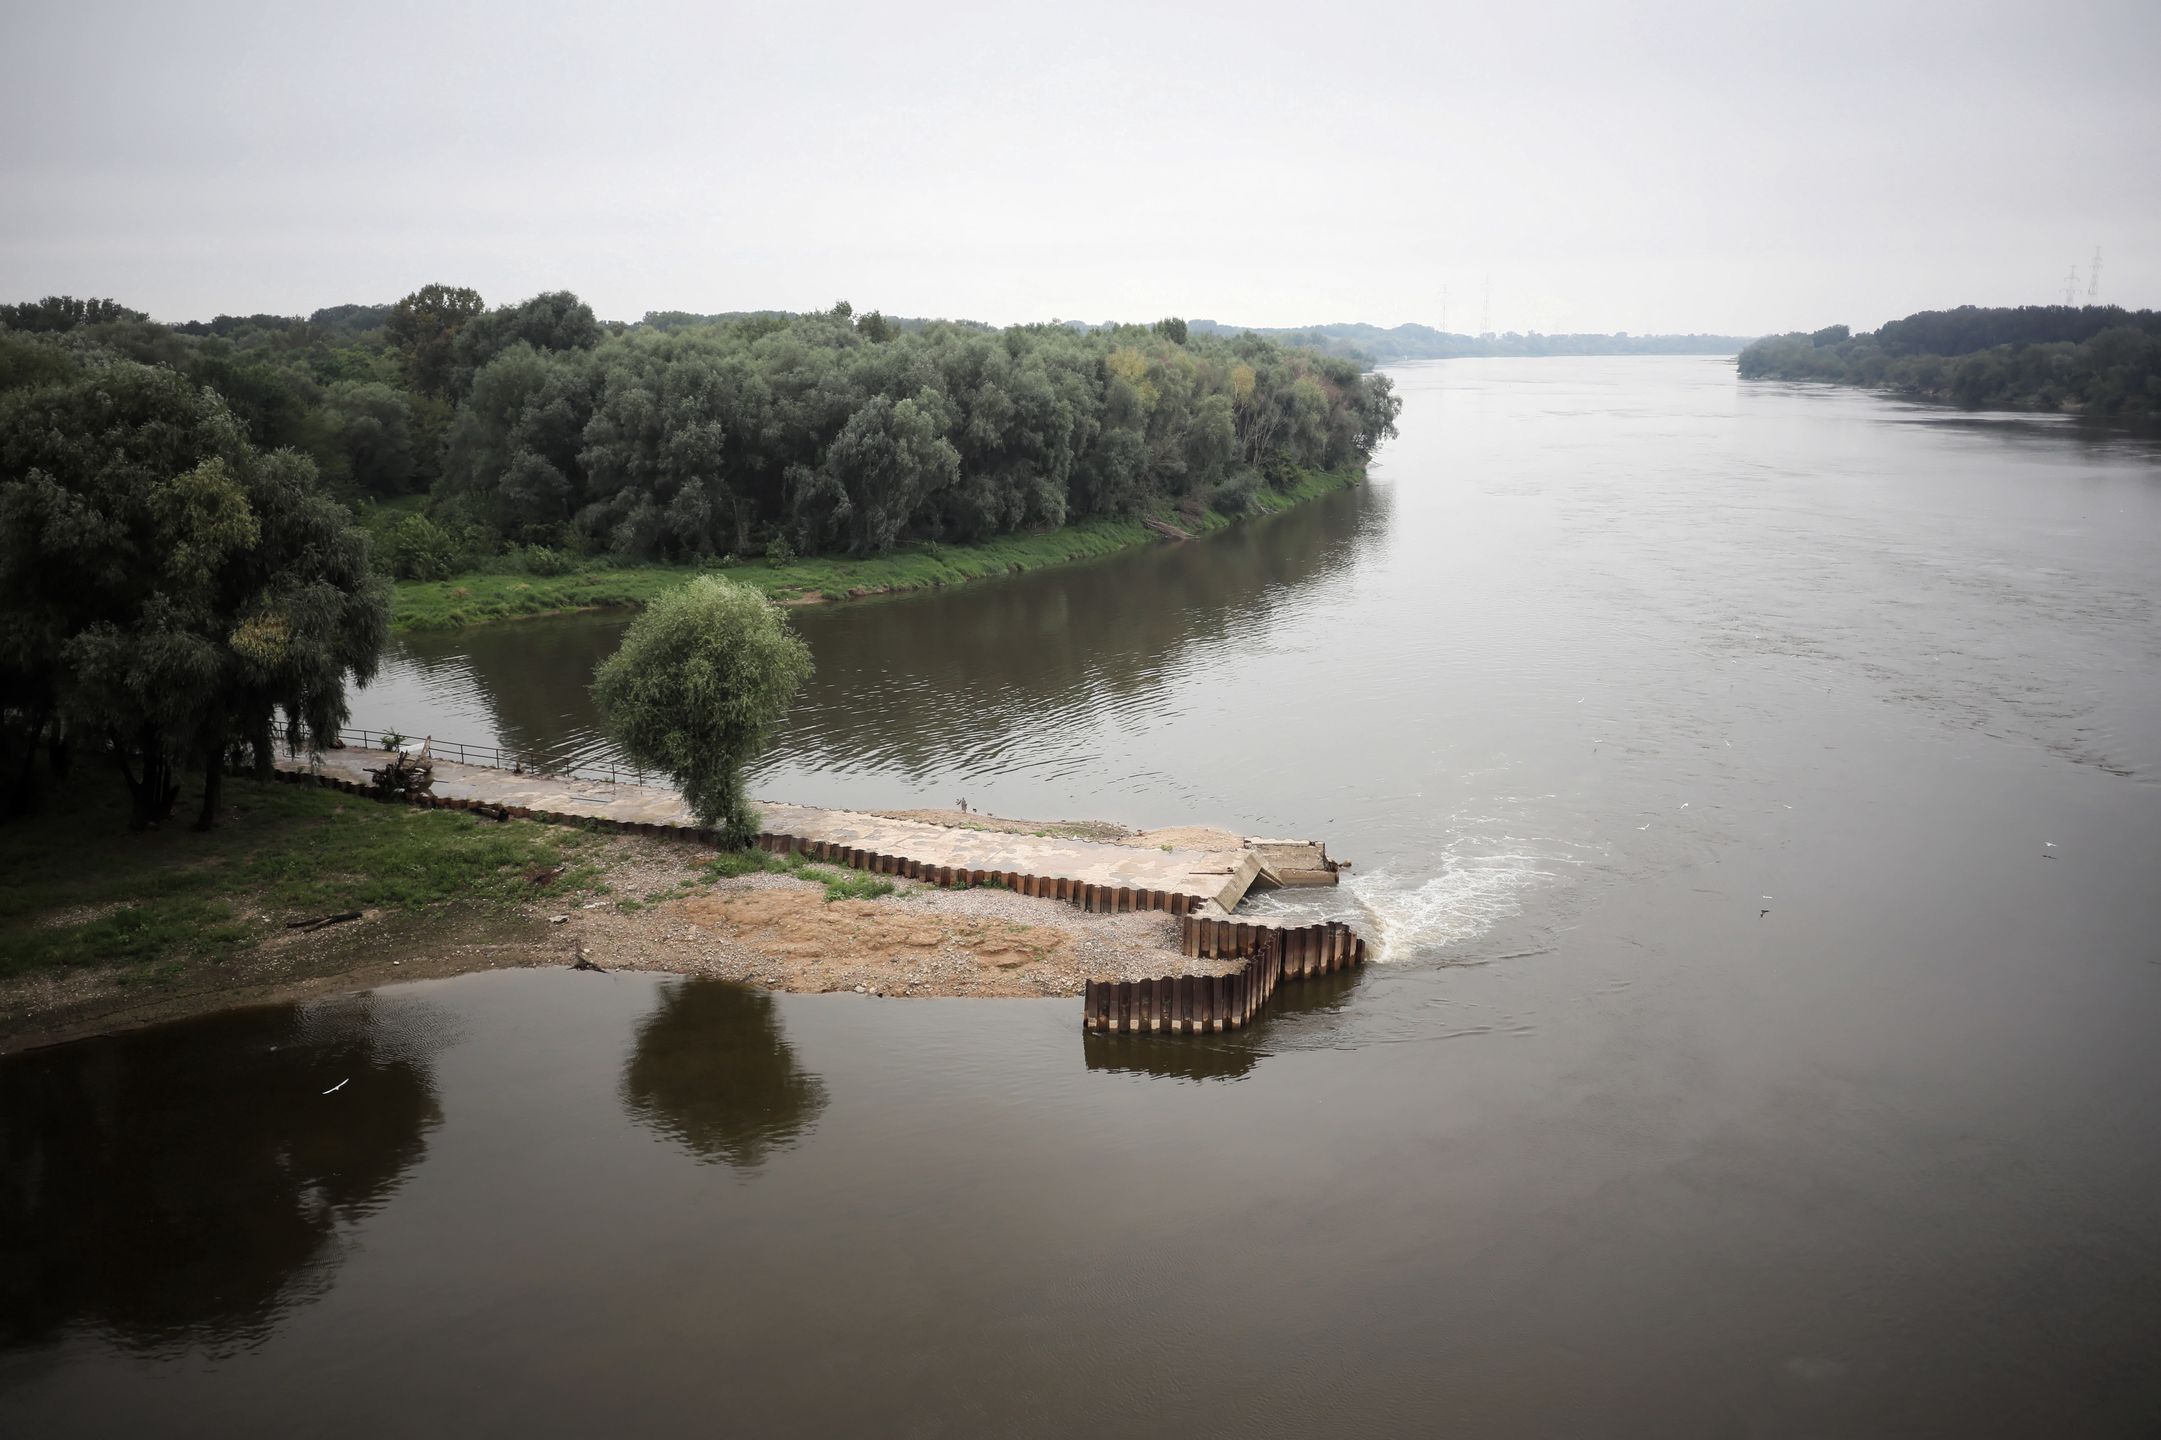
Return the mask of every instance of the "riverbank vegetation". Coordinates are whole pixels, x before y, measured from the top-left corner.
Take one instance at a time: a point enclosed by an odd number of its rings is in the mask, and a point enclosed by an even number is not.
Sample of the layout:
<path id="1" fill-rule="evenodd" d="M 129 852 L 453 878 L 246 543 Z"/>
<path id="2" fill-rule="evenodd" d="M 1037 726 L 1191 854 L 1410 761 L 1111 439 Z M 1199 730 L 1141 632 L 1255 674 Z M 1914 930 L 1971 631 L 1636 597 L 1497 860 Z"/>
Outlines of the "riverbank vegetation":
<path id="1" fill-rule="evenodd" d="M 194 977 L 215 982 L 218 964 L 293 937 L 288 925 L 354 911 L 417 914 L 451 904 L 476 913 L 546 897 L 568 898 L 595 888 L 598 838 L 581 830 L 374 803 L 325 789 L 236 778 L 227 786 L 225 823 L 207 835 L 169 829 L 114 838 L 125 824 L 125 800 L 117 788 L 81 774 L 53 788 L 40 814 L 0 830 L 0 963 L 0 980 L 43 970 L 113 969 L 121 983 Z"/>
<path id="2" fill-rule="evenodd" d="M 2021 408 L 2128 417 L 2161 417 L 2161 313 L 2108 306 L 1966 307 L 1945 311 L 1921 312 L 1856 336 L 1844 325 L 1762 339 L 1741 352 L 1737 363 L 1741 377 L 1821 381 L 1874 388 L 1971 407 Z"/>
<path id="3" fill-rule="evenodd" d="M 442 630 L 501 620 L 645 604 L 703 574 L 719 574 L 788 604 L 939 588 L 1087 560 L 1162 541 L 1163 534 L 1147 526 L 1151 519 L 1196 536 L 1215 532 L 1243 517 L 1277 512 L 1358 483 L 1361 468 L 1301 473 L 1284 485 L 1257 484 L 1183 502 L 1153 506 L 1136 518 L 1087 520 L 1040 532 L 1002 536 L 967 545 L 927 542 L 900 546 L 885 556 L 858 558 L 841 555 L 738 561 L 732 557 L 697 565 L 627 564 L 597 558 L 531 570 L 514 555 L 482 570 L 440 579 L 396 582 L 393 628 L 398 631 Z"/>
<path id="4" fill-rule="evenodd" d="M 221 395 L 256 447 L 307 454 L 334 493 L 376 517 L 378 563 L 401 579 L 434 579 L 497 566 L 546 576 L 592 561 L 676 564 L 821 555 L 881 556 L 911 544 L 963 544 L 1137 514 L 1192 498 L 1221 507 L 1262 486 L 1289 487 L 1302 472 L 1358 466 L 1392 430 L 1400 406 L 1385 375 L 1253 335 L 1196 335 L 1175 318 L 1149 326 L 898 324 L 840 303 L 824 313 L 704 318 L 670 315 L 635 325 L 606 325 L 567 291 L 489 309 L 473 291 L 433 284 L 390 306 L 340 306 L 306 317 L 250 316 L 165 327 L 107 301 L 54 300 L 0 308 L 0 387 L 36 386 L 126 360 L 164 367 Z"/>

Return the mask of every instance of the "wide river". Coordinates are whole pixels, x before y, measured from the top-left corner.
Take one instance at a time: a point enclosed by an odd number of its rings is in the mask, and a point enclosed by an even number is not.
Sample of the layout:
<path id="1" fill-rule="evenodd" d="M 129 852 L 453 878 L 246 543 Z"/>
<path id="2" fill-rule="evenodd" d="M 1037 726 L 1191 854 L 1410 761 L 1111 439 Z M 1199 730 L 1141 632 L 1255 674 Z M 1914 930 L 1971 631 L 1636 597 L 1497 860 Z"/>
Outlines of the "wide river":
<path id="1" fill-rule="evenodd" d="M 2161 1421 L 2161 446 L 2071 422 L 1915 408 L 1857 392 L 1736 382 L 1730 360 L 1461 361 L 1401 370 L 1402 423 L 1364 488 L 1210 540 L 933 596 L 798 611 L 819 668 L 758 779 L 767 796 L 868 806 L 953 802 L 1028 817 L 1220 822 L 1247 833 L 1325 837 L 1356 878 L 1319 899 L 1378 941 L 1379 964 L 1304 990 L 1249 1034 L 1208 1041 L 1083 1038 L 1074 1001 L 910 1001 L 779 995 L 630 974 L 500 973 L 216 1017 L 0 1061 L 0 1434 L 1454 1434 L 1472 1436 L 2155 1436 Z M 355 719 L 567 761 L 606 760 L 582 688 L 622 621 L 588 617 L 405 641 Z"/>

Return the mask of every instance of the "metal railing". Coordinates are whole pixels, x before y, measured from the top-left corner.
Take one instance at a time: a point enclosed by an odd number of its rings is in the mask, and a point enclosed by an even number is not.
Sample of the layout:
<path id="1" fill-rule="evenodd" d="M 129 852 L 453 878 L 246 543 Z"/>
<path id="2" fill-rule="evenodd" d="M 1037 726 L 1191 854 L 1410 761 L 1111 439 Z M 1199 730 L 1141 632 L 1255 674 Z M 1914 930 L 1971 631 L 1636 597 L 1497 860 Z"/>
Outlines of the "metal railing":
<path id="1" fill-rule="evenodd" d="M 426 738 L 432 759 L 529 775 L 579 779 L 612 785 L 625 783 L 645 785 L 648 777 L 641 767 L 624 768 L 613 765 L 545 765 L 535 758 L 495 746 L 408 735 L 400 731 L 341 728 L 336 732 L 340 743 L 349 748 L 387 752 L 391 738 L 407 743 Z"/>

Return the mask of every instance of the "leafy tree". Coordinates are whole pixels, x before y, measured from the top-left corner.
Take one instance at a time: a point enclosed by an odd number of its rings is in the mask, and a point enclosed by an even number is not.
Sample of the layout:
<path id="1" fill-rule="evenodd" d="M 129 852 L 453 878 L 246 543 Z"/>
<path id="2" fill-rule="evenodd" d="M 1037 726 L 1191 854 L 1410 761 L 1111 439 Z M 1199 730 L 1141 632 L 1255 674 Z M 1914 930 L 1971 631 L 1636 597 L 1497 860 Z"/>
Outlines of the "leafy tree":
<path id="1" fill-rule="evenodd" d="M 603 332 L 590 307 L 569 291 L 547 292 L 517 305 L 506 305 L 474 317 L 459 328 L 451 346 L 454 354 L 453 392 L 461 396 L 470 387 L 474 374 L 491 359 L 518 343 L 543 351 L 589 350 L 599 343 Z"/>
<path id="2" fill-rule="evenodd" d="M 310 461 L 292 452 L 261 455 L 221 399 L 173 372 L 118 361 L 65 384 L 0 397 L 0 665 L 10 681 L 10 709 L 32 745 L 50 717 L 107 740 L 129 785 L 135 827 L 159 825 L 171 814 L 186 761 L 201 760 L 206 776 L 200 829 L 214 822 L 225 755 L 235 737 L 253 742 L 258 764 L 268 764 L 273 711 L 283 706 L 292 736 L 325 734 L 345 718 L 345 682 L 370 679 L 388 632 L 388 588 L 368 570 L 366 542 L 346 511 L 323 494 Z"/>
<path id="3" fill-rule="evenodd" d="M 661 596 L 630 625 L 619 650 L 597 668 L 592 693 L 610 735 L 634 762 L 672 774 L 702 825 L 720 832 L 728 844 L 745 845 L 756 836 L 759 821 L 744 792 L 743 767 L 761 748 L 811 669 L 810 652 L 778 608 L 753 589 L 708 576 Z"/>
<path id="4" fill-rule="evenodd" d="M 408 381 L 420 394 L 441 397 L 449 393 L 456 371 L 458 334 L 485 309 L 479 293 L 469 288 L 430 284 L 396 302 L 386 323 L 387 334 L 403 358 Z"/>
<path id="5" fill-rule="evenodd" d="M 443 477 L 453 492 L 473 495 L 500 534 L 510 539 L 554 543 L 584 499 L 579 456 L 592 407 L 588 364 L 584 355 L 543 352 L 521 342 L 490 361 L 478 374 L 450 429 Z"/>
<path id="6" fill-rule="evenodd" d="M 419 474 L 419 446 L 413 402 L 401 391 L 381 382 L 342 381 L 330 387 L 323 401 L 325 424 L 338 476 L 364 494 L 387 497 L 410 493 Z"/>
<path id="7" fill-rule="evenodd" d="M 78 367 L 78 360 L 72 351 L 61 344 L 37 335 L 0 330 L 0 391 L 53 383 L 71 376 Z"/>
<path id="8" fill-rule="evenodd" d="M 941 407 L 934 393 L 924 392 L 897 403 L 878 395 L 852 414 L 828 448 L 825 469 L 848 494 L 852 550 L 859 554 L 881 554 L 889 551 L 909 518 L 924 499 L 957 477 L 959 455 L 941 433 Z"/>

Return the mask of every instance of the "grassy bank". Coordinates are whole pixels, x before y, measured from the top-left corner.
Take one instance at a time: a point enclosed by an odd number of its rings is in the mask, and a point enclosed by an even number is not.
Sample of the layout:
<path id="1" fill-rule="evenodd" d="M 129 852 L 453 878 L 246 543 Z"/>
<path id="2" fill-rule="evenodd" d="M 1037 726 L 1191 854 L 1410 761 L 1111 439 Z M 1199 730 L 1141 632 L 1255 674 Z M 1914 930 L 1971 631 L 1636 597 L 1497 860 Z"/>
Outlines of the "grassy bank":
<path id="1" fill-rule="evenodd" d="M 187 828 L 192 806 L 161 831 L 130 834 L 122 785 L 110 773 L 96 769 L 53 791 L 42 814 L 0 826 L 0 957 L 0 981 L 39 971 L 107 970 L 118 985 L 173 980 L 198 969 L 214 975 L 220 965 L 289 935 L 287 924 L 351 910 L 416 913 L 451 904 L 470 912 L 587 891 L 598 879 L 589 859 L 597 838 L 582 831 L 517 821 L 497 824 L 450 812 L 382 805 L 327 790 L 233 779 L 227 782 L 228 819 L 206 835 Z"/>
<path id="2" fill-rule="evenodd" d="M 402 631 L 440 630 L 493 621 L 590 609 L 639 605 L 700 573 L 721 573 L 787 603 L 934 588 L 1085 560 L 1161 541 L 1162 537 L 1136 520 L 1086 522 L 1039 534 L 1006 536 L 974 545 L 913 546 L 876 559 L 816 557 L 775 564 L 756 561 L 717 567 L 595 565 L 568 575 L 544 577 L 520 573 L 474 573 L 439 581 L 408 581 L 397 584 L 393 628 Z M 1273 513 L 1357 484 L 1364 471 L 1309 472 L 1285 490 L 1261 486 L 1252 491 L 1247 514 Z M 1240 518 L 1208 508 L 1197 521 L 1166 508 L 1153 517 L 1200 535 L 1222 529 Z"/>

